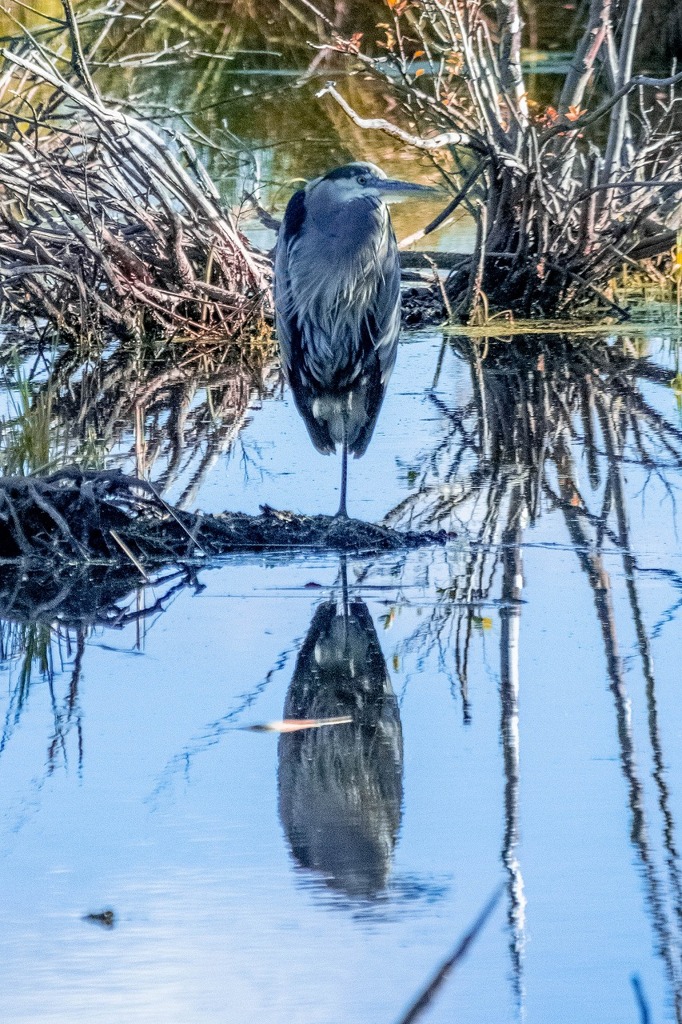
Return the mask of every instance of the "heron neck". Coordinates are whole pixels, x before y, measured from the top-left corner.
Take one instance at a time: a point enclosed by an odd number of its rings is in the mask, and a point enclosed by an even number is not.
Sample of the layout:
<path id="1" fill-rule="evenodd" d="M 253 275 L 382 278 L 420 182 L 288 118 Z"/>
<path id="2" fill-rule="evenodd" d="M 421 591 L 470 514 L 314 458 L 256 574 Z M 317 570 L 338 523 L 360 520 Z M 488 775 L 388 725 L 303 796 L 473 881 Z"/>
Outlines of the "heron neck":
<path id="1" fill-rule="evenodd" d="M 354 262 L 367 247 L 376 246 L 383 233 L 388 219 L 388 212 L 379 199 L 371 196 L 354 198 L 349 200 L 321 203 L 315 191 L 309 196 L 308 209 L 308 218 L 311 231 L 319 235 L 331 260 L 337 259 L 352 258 Z"/>

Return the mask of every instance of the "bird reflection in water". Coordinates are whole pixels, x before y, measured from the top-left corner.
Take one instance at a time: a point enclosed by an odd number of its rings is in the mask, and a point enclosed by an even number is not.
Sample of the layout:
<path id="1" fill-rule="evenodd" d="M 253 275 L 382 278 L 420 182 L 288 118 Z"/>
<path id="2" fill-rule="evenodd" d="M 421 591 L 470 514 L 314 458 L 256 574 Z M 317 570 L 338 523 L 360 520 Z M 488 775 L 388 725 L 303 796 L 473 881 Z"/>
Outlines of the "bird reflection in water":
<path id="1" fill-rule="evenodd" d="M 281 821 L 297 863 L 320 874 L 330 887 L 354 898 L 374 899 L 385 888 L 390 871 L 392 855 L 400 825 L 402 802 L 402 734 L 398 706 L 370 613 L 362 600 L 348 601 L 345 565 L 342 569 L 343 591 L 341 602 L 327 601 L 318 607 L 301 649 L 285 702 L 284 718 L 313 719 L 350 715 L 353 723 L 284 734 L 279 739 L 279 806 Z"/>

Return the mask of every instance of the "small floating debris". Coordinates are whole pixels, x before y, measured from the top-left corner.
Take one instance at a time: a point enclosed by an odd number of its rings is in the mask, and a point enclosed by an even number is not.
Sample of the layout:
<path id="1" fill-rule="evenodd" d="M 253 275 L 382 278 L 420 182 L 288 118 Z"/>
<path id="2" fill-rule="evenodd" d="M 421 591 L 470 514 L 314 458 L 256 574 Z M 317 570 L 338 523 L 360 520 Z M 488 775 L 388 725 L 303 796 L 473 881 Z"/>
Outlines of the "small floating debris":
<path id="1" fill-rule="evenodd" d="M 316 719 L 288 719 L 266 723 L 256 724 L 242 727 L 244 731 L 261 732 L 271 732 L 286 733 L 329 726 L 348 724 L 353 723 L 353 717 L 348 715 Z"/>
<path id="2" fill-rule="evenodd" d="M 116 916 L 114 910 L 110 909 L 106 909 L 102 911 L 93 913 L 89 913 L 83 916 L 81 920 L 96 924 L 107 929 L 112 929 L 116 922 Z"/>

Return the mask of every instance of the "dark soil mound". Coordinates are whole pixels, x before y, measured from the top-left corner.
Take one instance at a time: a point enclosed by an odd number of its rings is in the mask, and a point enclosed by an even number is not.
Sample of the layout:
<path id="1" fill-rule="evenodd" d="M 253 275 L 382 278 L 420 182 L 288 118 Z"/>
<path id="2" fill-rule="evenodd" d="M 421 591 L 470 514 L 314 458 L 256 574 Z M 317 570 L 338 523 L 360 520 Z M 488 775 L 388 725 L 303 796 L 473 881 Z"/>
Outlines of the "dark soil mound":
<path id="1" fill-rule="evenodd" d="M 448 534 L 402 532 L 360 521 L 326 516 L 305 516 L 264 507 L 258 516 L 230 512 L 214 515 L 188 513 L 168 505 L 148 482 L 113 471 L 83 471 L 71 466 L 47 477 L 0 477 L 0 559 L 36 558 L 82 562 L 100 561 L 135 564 L 143 573 L 143 566 L 239 551 L 309 549 L 371 553 L 401 550 L 446 541 Z"/>

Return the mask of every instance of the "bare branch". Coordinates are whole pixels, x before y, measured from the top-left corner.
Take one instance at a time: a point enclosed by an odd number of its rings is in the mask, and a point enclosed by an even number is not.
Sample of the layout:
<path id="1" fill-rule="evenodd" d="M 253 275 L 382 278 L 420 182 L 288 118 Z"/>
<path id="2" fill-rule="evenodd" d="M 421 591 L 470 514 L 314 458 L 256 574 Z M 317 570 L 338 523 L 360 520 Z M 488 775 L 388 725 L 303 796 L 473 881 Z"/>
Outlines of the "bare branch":
<path id="1" fill-rule="evenodd" d="M 316 94 L 317 99 L 329 94 L 357 126 L 366 130 L 378 130 L 397 138 L 411 146 L 423 150 L 435 150 L 442 149 L 452 146 L 460 146 L 467 147 L 484 154 L 488 152 L 488 148 L 482 139 L 474 134 L 457 131 L 444 132 L 430 139 L 424 139 L 413 135 L 396 125 L 382 118 L 363 118 L 352 108 L 336 89 L 334 83 L 328 82 L 325 87 Z"/>
<path id="2" fill-rule="evenodd" d="M 602 176 L 602 180 L 610 181 L 613 171 L 622 164 L 622 150 L 628 129 L 628 109 L 627 94 L 613 108 Z M 635 47 L 643 0 L 629 0 L 625 20 L 618 61 L 617 86 L 621 87 L 631 78 Z"/>
<path id="3" fill-rule="evenodd" d="M 93 99 L 97 98 L 98 94 L 84 56 L 81 43 L 78 25 L 71 0 L 62 0 L 62 4 L 71 42 L 71 56 L 72 66 L 77 76 Z"/>
<path id="4" fill-rule="evenodd" d="M 577 48 L 563 86 L 558 109 L 560 115 L 565 115 L 571 107 L 579 107 L 583 99 L 584 93 L 593 71 L 595 62 L 600 51 L 607 41 L 608 32 L 612 17 L 612 0 L 591 0 L 588 23 L 582 38 Z"/>
<path id="5" fill-rule="evenodd" d="M 521 32 L 523 24 L 520 17 L 518 0 L 497 0 L 497 18 L 500 35 L 499 52 L 499 70 L 501 86 L 507 97 L 513 97 L 516 102 L 516 110 L 511 109 L 511 118 L 508 130 L 517 146 L 520 140 L 519 129 L 525 128 L 528 122 L 528 105 L 521 64 Z"/>
<path id="6" fill-rule="evenodd" d="M 482 159 L 467 178 L 462 187 L 453 199 L 426 227 L 403 239 L 400 243 L 400 248 L 403 249 L 414 243 L 440 227 L 454 212 L 461 204 L 480 175 L 488 165 L 488 160 Z"/>
<path id="7" fill-rule="evenodd" d="M 592 112 L 569 123 L 563 123 L 553 126 L 545 131 L 541 137 L 540 142 L 541 148 L 551 139 L 559 135 L 573 135 L 596 123 L 614 108 L 620 100 L 636 89 L 643 87 L 661 89 L 674 86 L 682 82 L 682 71 L 674 75 L 666 78 L 658 78 L 642 75 L 636 76 L 626 83 L 611 97 L 600 105 Z"/>

